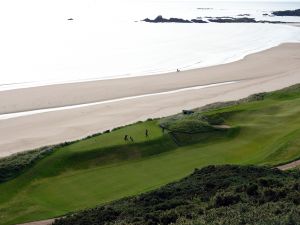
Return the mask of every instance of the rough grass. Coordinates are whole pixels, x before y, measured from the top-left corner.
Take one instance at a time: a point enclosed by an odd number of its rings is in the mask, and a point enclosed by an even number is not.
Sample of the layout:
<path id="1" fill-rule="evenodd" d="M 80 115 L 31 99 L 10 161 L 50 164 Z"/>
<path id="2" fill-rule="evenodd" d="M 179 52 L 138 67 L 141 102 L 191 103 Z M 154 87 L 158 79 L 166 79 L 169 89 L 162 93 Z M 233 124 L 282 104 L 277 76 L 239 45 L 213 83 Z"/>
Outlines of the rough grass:
<path id="1" fill-rule="evenodd" d="M 199 224 L 203 225 L 222 224 L 238 225 L 243 224 L 274 224 L 289 225 L 298 224 L 300 217 L 300 174 L 296 172 L 282 172 L 276 169 L 263 168 L 250 166 L 210 166 L 200 170 L 196 170 L 193 174 L 175 183 L 170 184 L 151 192 L 133 197 L 121 200 L 102 206 L 80 212 L 55 221 L 53 225 L 81 225 L 85 224 L 94 225 L 157 225 L 155 224 L 167 225 L 171 224 L 178 225 L 186 225 Z"/>
<path id="2" fill-rule="evenodd" d="M 197 130 L 190 133 L 183 133 L 179 132 L 175 134 L 182 144 L 178 146 L 168 132 L 162 133 L 157 120 L 134 124 L 100 136 L 92 137 L 58 149 L 52 154 L 38 161 L 35 165 L 13 180 L 0 184 L 0 224 L 12 224 L 60 216 L 70 212 L 101 204 L 154 189 L 190 174 L 193 170 L 210 164 L 241 164 L 274 165 L 297 159 L 300 155 L 299 142 L 300 116 L 300 89 L 298 85 L 288 89 L 268 94 L 258 95 L 250 100 L 244 100 L 236 103 L 214 105 L 198 111 L 209 126 L 213 126 L 213 121 L 222 121 L 218 123 L 230 125 L 231 129 L 222 131 L 216 129 L 201 131 Z M 134 142 L 125 142 L 123 138 L 126 133 L 134 138 Z M 176 122 L 178 127 L 184 126 L 189 129 L 186 123 Z M 149 137 L 145 138 L 145 129 L 149 129 Z M 185 122 L 185 117 L 181 116 Z"/>
<path id="3" fill-rule="evenodd" d="M 18 153 L 4 158 L 0 158 L 0 183 L 7 181 L 14 178 L 23 172 L 28 168 L 32 166 L 34 163 L 50 154 L 53 150 L 53 147 L 45 147 L 43 148 L 26 152 L 22 153 Z"/>

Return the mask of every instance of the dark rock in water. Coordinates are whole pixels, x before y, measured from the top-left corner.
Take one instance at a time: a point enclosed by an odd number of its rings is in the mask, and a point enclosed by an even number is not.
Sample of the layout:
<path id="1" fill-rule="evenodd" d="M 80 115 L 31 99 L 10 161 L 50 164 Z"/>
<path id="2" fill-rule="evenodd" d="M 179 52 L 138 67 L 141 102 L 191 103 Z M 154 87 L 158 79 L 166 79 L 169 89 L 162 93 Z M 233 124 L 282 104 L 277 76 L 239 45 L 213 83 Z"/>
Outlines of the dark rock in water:
<path id="1" fill-rule="evenodd" d="M 278 16 L 300 16 L 300 9 L 295 9 L 297 10 L 292 10 L 276 11 L 272 12 L 273 15 Z"/>
<path id="2" fill-rule="evenodd" d="M 226 16 L 215 17 L 208 16 L 204 18 L 208 18 L 219 19 L 234 19 L 234 17 Z"/>
<path id="3" fill-rule="evenodd" d="M 209 23 L 200 19 L 192 19 L 191 21 L 194 23 Z"/>
<path id="4" fill-rule="evenodd" d="M 249 18 L 245 17 L 241 18 L 225 17 L 215 17 L 217 18 L 209 19 L 210 22 L 219 23 L 261 23 L 278 24 L 285 24 L 288 22 L 276 21 L 270 21 L 262 20 L 258 21 L 253 18 Z"/>
<path id="5" fill-rule="evenodd" d="M 284 24 L 288 22 L 274 21 L 268 21 L 264 20 L 258 21 L 253 18 L 245 17 L 239 18 L 241 17 L 236 18 L 232 17 L 204 17 L 207 18 L 209 22 L 218 23 L 261 23 L 280 24 Z M 148 18 L 144 19 L 143 21 L 151 23 L 208 23 L 207 21 L 203 20 L 200 18 L 189 20 L 187 20 L 179 18 L 172 18 L 168 19 L 164 18 L 161 16 L 157 16 L 156 18 L 152 20 Z"/>
<path id="6" fill-rule="evenodd" d="M 169 22 L 178 23 L 191 23 L 191 21 L 178 18 L 171 18 L 170 17 Z"/>
<path id="7" fill-rule="evenodd" d="M 256 23 L 257 21 L 253 18 L 249 18 L 245 17 L 241 18 L 234 18 L 230 17 L 232 18 L 217 18 L 209 19 L 210 22 L 221 23 Z"/>
<path id="8" fill-rule="evenodd" d="M 240 14 L 237 16 L 250 16 L 250 14 Z"/>
<path id="9" fill-rule="evenodd" d="M 75 20 L 72 18 L 67 19 L 70 21 Z"/>
<path id="10" fill-rule="evenodd" d="M 168 19 L 164 18 L 160 15 L 158 16 L 153 20 L 152 20 L 148 18 L 147 18 L 142 21 L 153 23 L 192 23 L 191 21 L 178 18 L 172 18 Z"/>
<path id="11" fill-rule="evenodd" d="M 196 8 L 199 10 L 212 10 L 214 8 Z"/>
<path id="12" fill-rule="evenodd" d="M 290 22 L 277 21 L 273 21 L 259 20 L 261 21 L 257 21 L 257 23 L 262 23 L 277 24 L 286 24 Z"/>

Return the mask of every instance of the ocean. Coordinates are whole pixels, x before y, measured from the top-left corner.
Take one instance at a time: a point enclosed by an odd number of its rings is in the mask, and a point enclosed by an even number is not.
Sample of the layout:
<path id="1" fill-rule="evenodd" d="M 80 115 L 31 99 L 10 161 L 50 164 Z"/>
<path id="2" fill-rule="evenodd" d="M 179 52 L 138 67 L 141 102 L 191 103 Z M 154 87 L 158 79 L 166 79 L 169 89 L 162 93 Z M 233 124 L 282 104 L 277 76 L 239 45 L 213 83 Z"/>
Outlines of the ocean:
<path id="1" fill-rule="evenodd" d="M 286 42 L 300 42 L 300 27 L 283 24 L 219 24 L 215 23 L 199 24 L 184 24 L 174 23 L 154 24 L 141 21 L 146 18 L 154 19 L 157 15 L 161 15 L 166 18 L 175 17 L 186 19 L 226 16 L 236 17 L 241 14 L 247 14 L 251 17 L 261 20 L 293 22 L 300 22 L 300 17 L 275 17 L 262 14 L 269 14 L 275 10 L 300 9 L 300 2 L 256 2 L 236 1 L 232 2 L 220 1 L 178 0 L 54 0 L 2 0 L 0 4 L 0 90 L 5 90 L 51 84 L 147 75 L 211 66 L 235 61 L 241 59 L 249 54 L 273 47 Z"/>

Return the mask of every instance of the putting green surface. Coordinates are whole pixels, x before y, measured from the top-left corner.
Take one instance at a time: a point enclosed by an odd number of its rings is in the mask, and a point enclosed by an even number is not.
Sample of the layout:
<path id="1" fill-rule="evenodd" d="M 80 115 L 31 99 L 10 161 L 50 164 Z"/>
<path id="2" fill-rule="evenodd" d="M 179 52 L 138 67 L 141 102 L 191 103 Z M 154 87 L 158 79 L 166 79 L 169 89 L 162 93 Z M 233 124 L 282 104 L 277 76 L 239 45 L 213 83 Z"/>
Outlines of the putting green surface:
<path id="1" fill-rule="evenodd" d="M 181 138 L 183 142 L 178 146 L 169 133 L 163 133 L 156 120 L 139 123 L 116 130 L 112 132 L 81 141 L 66 147 L 62 147 L 49 156 L 41 160 L 21 175 L 10 181 L 0 184 L 0 224 L 13 224 L 56 217 L 71 212 L 151 190 L 160 186 L 179 179 L 189 174 L 196 168 L 211 164 L 244 164 L 275 165 L 300 158 L 300 87 L 268 94 L 264 100 L 244 103 L 206 112 L 203 114 L 210 115 L 217 114 L 225 118 L 225 123 L 233 127 L 224 133 L 214 132 L 207 134 L 183 134 Z M 126 134 L 132 136 L 134 142 L 123 140 Z M 147 128 L 149 132 L 149 137 L 144 136 Z M 189 137 L 192 141 L 188 141 Z"/>

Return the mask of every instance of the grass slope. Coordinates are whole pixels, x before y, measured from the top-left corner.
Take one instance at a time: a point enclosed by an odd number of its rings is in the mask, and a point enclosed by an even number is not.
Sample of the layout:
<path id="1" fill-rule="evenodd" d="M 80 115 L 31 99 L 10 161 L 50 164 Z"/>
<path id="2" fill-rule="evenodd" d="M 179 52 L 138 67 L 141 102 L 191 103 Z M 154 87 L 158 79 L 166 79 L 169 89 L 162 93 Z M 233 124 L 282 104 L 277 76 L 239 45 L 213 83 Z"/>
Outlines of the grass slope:
<path id="1" fill-rule="evenodd" d="M 80 212 L 55 221 L 53 225 L 83 225 L 87 224 L 92 225 L 166 225 L 170 224 L 177 225 L 188 225 L 197 224 L 201 225 L 228 224 L 233 225 L 248 224 L 265 225 L 276 224 L 297 225 L 300 220 L 300 172 L 283 172 L 276 169 L 263 168 L 250 166 L 225 166 L 209 166 L 200 170 L 196 170 L 193 174 L 175 183 L 173 183 L 148 193 L 125 199 L 120 200 L 109 204 Z"/>
<path id="2" fill-rule="evenodd" d="M 10 180 L 16 177 L 23 172 L 28 168 L 35 164 L 37 161 L 45 157 L 50 154 L 51 154 L 54 149 L 51 147 L 46 147 L 39 149 L 15 154 L 4 158 L 0 158 L 0 183 Z"/>
<path id="3" fill-rule="evenodd" d="M 182 115 L 172 118 L 175 124 L 171 133 L 162 133 L 158 120 L 144 122 L 131 125 L 100 136 L 92 137 L 64 147 L 59 148 L 14 179 L 0 184 L 0 224 L 12 224 L 60 216 L 66 213 L 94 206 L 154 189 L 190 174 L 194 169 L 211 164 L 241 164 L 274 165 L 299 158 L 300 154 L 300 86 L 294 86 L 290 88 L 264 95 L 255 101 L 245 101 L 223 104 L 197 111 L 191 115 Z M 230 125 L 231 129 L 220 129 L 213 127 L 214 123 Z M 134 137 L 134 142 L 127 142 L 123 140 L 125 133 Z M 190 120 L 200 120 L 197 126 L 190 126 Z M 145 129 L 149 129 L 149 137 L 145 138 Z M 174 137 L 178 141 L 174 143 Z M 202 126 L 204 122 L 205 130 Z"/>

